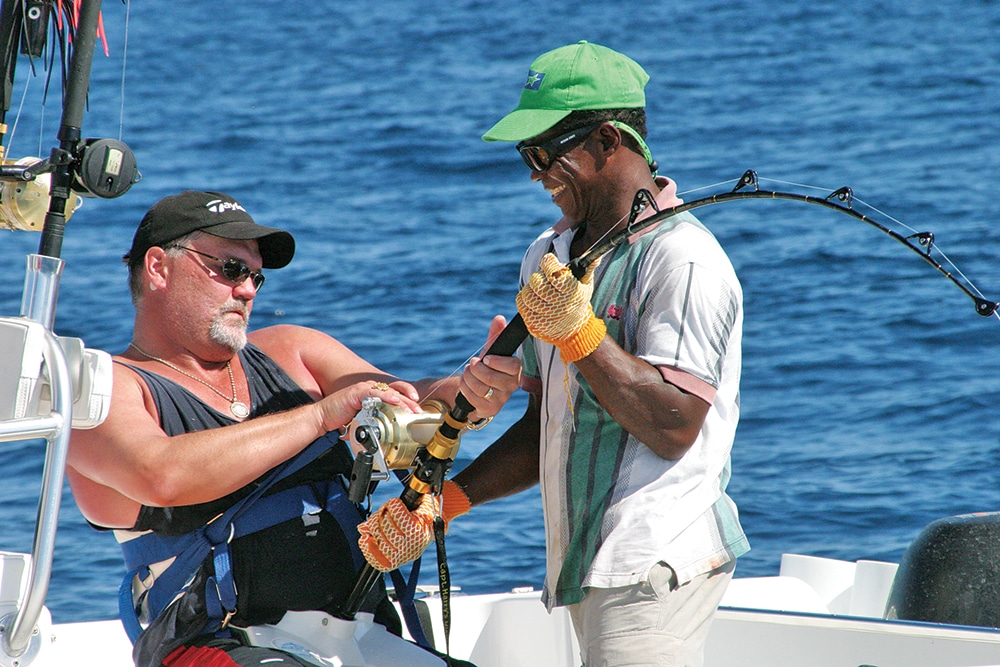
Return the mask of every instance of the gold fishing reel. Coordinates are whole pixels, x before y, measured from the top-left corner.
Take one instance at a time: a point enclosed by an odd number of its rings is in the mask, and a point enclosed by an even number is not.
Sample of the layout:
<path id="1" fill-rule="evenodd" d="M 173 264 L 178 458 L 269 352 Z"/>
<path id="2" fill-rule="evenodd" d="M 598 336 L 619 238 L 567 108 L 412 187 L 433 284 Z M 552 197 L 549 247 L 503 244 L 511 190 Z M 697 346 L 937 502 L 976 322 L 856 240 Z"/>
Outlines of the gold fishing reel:
<path id="1" fill-rule="evenodd" d="M 13 180 L 0 182 L 0 228 L 27 231 L 43 231 L 45 219 L 50 203 L 50 187 L 51 173 L 42 173 L 30 180 Z M 80 202 L 76 192 L 70 191 L 64 210 L 65 220 L 69 219 L 79 206 Z M 29 167 L 41 161 L 38 157 L 26 157 L 15 161 L 3 160 L 2 165 L 14 165 L 20 167 Z"/>
<path id="2" fill-rule="evenodd" d="M 417 465 L 419 455 L 433 438 L 448 411 L 448 407 L 443 401 L 432 399 L 421 404 L 423 411 L 419 413 L 412 413 L 399 406 L 387 404 L 373 397 L 363 399 L 362 409 L 347 426 L 344 438 L 349 445 L 355 457 L 354 467 L 352 472 L 349 496 L 353 502 L 360 502 L 367 495 L 370 482 L 388 480 L 390 470 L 411 469 Z"/>
<path id="3" fill-rule="evenodd" d="M 65 188 L 64 220 L 68 221 L 81 204 L 81 197 L 116 198 L 128 191 L 132 185 L 142 179 L 133 153 L 127 145 L 115 139 L 85 139 L 79 142 L 72 155 L 70 188 Z M 46 217 L 50 207 L 52 175 L 52 164 L 37 157 L 29 157 L 13 160 L 4 157 L 4 147 L 0 144 L 0 228 L 28 231 L 44 231 Z M 6 131 L 6 125 L 0 122 L 0 140 Z"/>

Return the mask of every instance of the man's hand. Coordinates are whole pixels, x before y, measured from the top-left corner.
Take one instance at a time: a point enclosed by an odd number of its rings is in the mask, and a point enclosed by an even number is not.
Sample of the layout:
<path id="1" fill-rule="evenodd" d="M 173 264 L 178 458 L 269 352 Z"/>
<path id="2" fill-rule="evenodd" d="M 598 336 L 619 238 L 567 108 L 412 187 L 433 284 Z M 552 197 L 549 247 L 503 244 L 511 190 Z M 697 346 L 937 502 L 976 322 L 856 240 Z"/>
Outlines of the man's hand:
<path id="1" fill-rule="evenodd" d="M 426 494 L 421 500 L 421 504 L 411 513 L 399 498 L 393 498 L 389 500 L 367 520 L 358 526 L 360 535 L 359 544 L 365 559 L 376 569 L 383 572 L 392 571 L 420 556 L 433 539 L 434 508 L 432 498 Z"/>
<path id="2" fill-rule="evenodd" d="M 391 571 L 419 557 L 434 538 L 434 499 L 429 495 L 425 495 L 416 509 L 410 512 L 399 498 L 391 498 L 374 514 L 358 527 L 360 535 L 359 544 L 364 557 L 376 569 L 383 572 Z M 469 499 L 461 488 L 451 480 L 446 480 L 442 489 L 442 514 L 446 531 L 450 520 L 468 512 L 470 508 Z"/>
<path id="3" fill-rule="evenodd" d="M 528 282 L 517 295 L 517 306 L 529 332 L 534 336 L 557 347 L 564 361 L 570 363 L 586 357 L 596 349 L 606 334 L 606 327 L 603 321 L 595 316 L 590 302 L 593 292 L 593 273 L 599 261 L 591 263 L 582 279 L 578 281 L 567 266 L 558 261 L 552 253 L 547 253 L 541 260 L 540 269 L 531 275 Z"/>
<path id="4" fill-rule="evenodd" d="M 358 382 L 324 397 L 313 405 L 315 410 L 321 421 L 324 432 L 340 429 L 350 422 L 362 408 L 362 401 L 367 397 L 375 397 L 388 404 L 400 406 L 414 413 L 421 413 L 421 407 L 415 399 L 416 393 L 411 384 L 388 377 L 385 379 L 393 381 L 391 385 L 381 381 L 366 381 Z"/>
<path id="5" fill-rule="evenodd" d="M 497 414 L 513 393 L 520 386 L 521 362 L 519 358 L 512 356 L 487 355 L 482 358 L 473 357 L 460 378 L 459 389 L 475 410 L 472 420 L 477 421 L 490 418 Z M 499 315 L 493 319 L 484 349 L 488 350 L 492 343 L 503 330 L 507 323 L 503 316 Z"/>

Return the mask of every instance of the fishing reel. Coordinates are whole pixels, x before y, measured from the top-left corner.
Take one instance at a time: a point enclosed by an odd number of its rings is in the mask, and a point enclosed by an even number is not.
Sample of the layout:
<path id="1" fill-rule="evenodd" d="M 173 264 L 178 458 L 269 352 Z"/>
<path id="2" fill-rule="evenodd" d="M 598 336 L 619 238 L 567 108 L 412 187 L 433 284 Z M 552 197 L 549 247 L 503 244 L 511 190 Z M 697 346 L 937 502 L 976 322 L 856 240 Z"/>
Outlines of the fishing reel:
<path id="1" fill-rule="evenodd" d="M 132 185 L 142 179 L 133 152 L 127 145 L 118 140 L 105 138 L 88 138 L 80 141 L 74 152 L 72 189 L 84 197 L 116 198 L 126 193 Z"/>
<path id="2" fill-rule="evenodd" d="M 72 181 L 66 190 L 64 216 L 67 221 L 81 205 L 80 197 L 116 198 L 124 194 L 141 178 L 134 155 L 127 145 L 115 139 L 83 139 L 69 159 Z M 27 231 L 43 231 L 46 215 L 49 211 L 53 165 L 51 159 L 43 160 L 37 157 L 25 157 L 14 161 L 5 159 L 0 166 L 0 228 Z"/>
<path id="3" fill-rule="evenodd" d="M 349 500 L 360 504 L 368 494 L 371 482 L 389 480 L 389 471 L 415 468 L 420 461 L 420 457 L 444 420 L 449 408 L 443 401 L 432 399 L 422 403 L 423 413 L 411 413 L 399 406 L 387 404 L 374 397 L 368 397 L 362 400 L 362 409 L 347 426 L 345 438 L 355 456 L 349 488 Z"/>
<path id="4" fill-rule="evenodd" d="M 49 209 L 51 175 L 48 171 L 31 176 L 32 168 L 43 163 L 39 157 L 26 157 L 12 162 L 5 160 L 1 168 L 5 174 L 9 172 L 19 174 L 13 179 L 0 181 L 0 227 L 12 230 L 33 231 L 42 232 L 44 225 L 45 217 Z M 67 221 L 79 207 L 81 202 L 75 192 L 70 191 L 70 195 L 66 200 L 64 212 Z"/>

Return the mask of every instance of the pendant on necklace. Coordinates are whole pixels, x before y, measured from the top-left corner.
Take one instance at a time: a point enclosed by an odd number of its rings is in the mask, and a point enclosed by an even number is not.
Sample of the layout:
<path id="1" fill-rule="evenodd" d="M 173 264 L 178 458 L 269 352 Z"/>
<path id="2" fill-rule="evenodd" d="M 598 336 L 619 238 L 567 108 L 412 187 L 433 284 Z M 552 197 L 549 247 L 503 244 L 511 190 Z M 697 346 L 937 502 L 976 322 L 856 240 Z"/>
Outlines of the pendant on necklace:
<path id="1" fill-rule="evenodd" d="M 230 409 L 233 415 L 239 419 L 246 419 L 250 414 L 250 409 L 246 404 L 240 401 L 232 401 L 230 407 Z"/>

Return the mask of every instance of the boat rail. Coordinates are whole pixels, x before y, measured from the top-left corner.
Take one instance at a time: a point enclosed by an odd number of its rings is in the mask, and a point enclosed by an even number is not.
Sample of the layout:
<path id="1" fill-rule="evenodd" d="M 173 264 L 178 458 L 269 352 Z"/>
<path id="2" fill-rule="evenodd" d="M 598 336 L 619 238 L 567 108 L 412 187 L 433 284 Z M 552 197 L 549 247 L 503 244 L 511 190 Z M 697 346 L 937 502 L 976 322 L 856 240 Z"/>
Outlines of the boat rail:
<path id="1" fill-rule="evenodd" d="M 24 577 L 25 583 L 15 611 L 0 619 L 0 664 L 5 657 L 20 658 L 28 653 L 33 639 L 38 637 L 36 626 L 42 613 L 52 571 L 52 565 L 65 468 L 72 422 L 73 388 L 71 372 L 63 348 L 51 330 L 63 260 L 39 255 L 28 255 L 21 318 L 31 328 L 31 335 L 41 342 L 42 367 L 38 375 L 47 385 L 51 408 L 47 414 L 6 419 L 0 423 L 0 443 L 44 437 L 47 443 L 31 554 Z M 37 387 L 31 391 L 36 402 L 44 387 Z M 10 664 L 25 664 L 23 659 Z M 6 345 L 4 350 L 19 349 Z"/>

